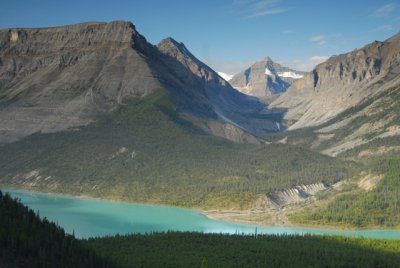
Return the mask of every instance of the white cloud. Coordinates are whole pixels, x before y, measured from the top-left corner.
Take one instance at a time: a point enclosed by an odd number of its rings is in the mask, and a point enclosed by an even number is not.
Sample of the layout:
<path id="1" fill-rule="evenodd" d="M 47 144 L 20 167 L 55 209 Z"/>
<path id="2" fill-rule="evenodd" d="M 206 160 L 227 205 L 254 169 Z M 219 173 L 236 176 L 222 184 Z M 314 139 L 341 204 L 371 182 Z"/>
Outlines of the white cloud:
<path id="1" fill-rule="evenodd" d="M 243 17 L 249 19 L 268 15 L 285 13 L 286 12 L 290 10 L 290 8 L 281 7 L 279 4 L 281 0 L 233 0 L 233 5 L 238 8 L 239 10 L 245 14 L 247 14 Z"/>
<path id="2" fill-rule="evenodd" d="M 254 13 L 246 17 L 249 18 L 253 18 L 267 15 L 276 14 L 284 13 L 288 11 L 290 9 L 282 8 L 278 8 L 274 9 L 269 9 L 262 11 Z"/>
<path id="3" fill-rule="evenodd" d="M 326 36 L 322 35 L 316 35 L 318 36 L 313 36 L 310 38 L 310 42 L 311 41 L 321 46 L 322 45 L 326 44 L 327 42 Z"/>
<path id="4" fill-rule="evenodd" d="M 374 17 L 385 17 L 389 15 L 393 12 L 395 11 L 396 7 L 397 7 L 395 3 L 388 3 L 390 4 L 386 4 L 375 10 L 373 14 Z"/>
<path id="5" fill-rule="evenodd" d="M 287 66 L 294 69 L 294 70 L 305 71 L 310 71 L 315 68 L 315 66 L 321 63 L 326 61 L 329 57 L 330 56 L 314 56 L 304 60 L 296 60 L 285 62 L 280 62 L 281 65 Z"/>

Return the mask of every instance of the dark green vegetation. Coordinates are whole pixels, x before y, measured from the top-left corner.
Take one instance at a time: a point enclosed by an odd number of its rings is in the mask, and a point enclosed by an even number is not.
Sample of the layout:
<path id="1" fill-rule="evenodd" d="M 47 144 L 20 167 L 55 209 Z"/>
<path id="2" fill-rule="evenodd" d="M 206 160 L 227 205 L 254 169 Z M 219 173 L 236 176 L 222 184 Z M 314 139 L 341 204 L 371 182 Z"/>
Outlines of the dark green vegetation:
<path id="1" fill-rule="evenodd" d="M 205 134 L 188 118 L 177 113 L 171 100 L 165 92 L 159 92 L 144 99 L 134 99 L 128 100 L 113 112 L 103 116 L 97 121 L 79 130 L 50 134 L 36 134 L 17 142 L 1 147 L 0 162 L 1 185 L 16 187 L 26 187 L 40 191 L 66 193 L 76 195 L 83 194 L 97 197 L 119 199 L 131 201 L 168 204 L 180 206 L 210 208 L 223 207 L 246 207 L 260 195 L 270 191 L 304 183 L 321 182 L 331 183 L 352 175 L 355 168 L 353 163 L 345 162 L 304 149 L 280 144 L 263 145 L 237 144 Z M 39 174 L 27 174 L 33 170 L 38 170 Z"/>
<path id="2" fill-rule="evenodd" d="M 8 194 L 4 195 L 0 191 L 0 267 L 7 267 L 400 267 L 400 243 L 396 240 L 354 238 L 330 236 L 266 235 L 232 235 L 172 232 L 148 234 L 142 235 L 138 234 L 81 240 L 77 240 L 72 236 L 64 233 L 63 229 L 45 219 L 41 220 L 34 212 L 12 198 Z"/>
<path id="3" fill-rule="evenodd" d="M 308 211 L 294 218 L 301 222 L 311 224 L 340 225 L 348 225 L 356 227 L 389 227 L 391 228 L 400 226 L 400 157 L 392 157 L 377 161 L 373 166 L 372 171 L 386 174 L 383 180 L 378 183 L 375 189 L 369 192 L 366 192 L 360 189 L 340 195 L 324 209 L 316 211 Z"/>
<path id="4" fill-rule="evenodd" d="M 3 267 L 111 267 L 110 263 L 103 258 L 99 257 L 95 252 L 85 247 L 82 242 L 76 239 L 71 235 L 65 234 L 63 229 L 45 219 L 40 219 L 33 211 L 12 198 L 7 194 L 3 194 L 0 190 L 0 266 Z"/>
<path id="5" fill-rule="evenodd" d="M 132 235 L 90 239 L 85 243 L 100 254 L 108 257 L 123 267 L 261 267 L 400 267 L 400 242 L 395 240 L 384 240 L 357 238 L 320 236 L 295 236 L 289 235 L 285 236 L 261 235 L 256 236 L 189 233 L 173 233 L 158 233 L 146 235 Z"/>

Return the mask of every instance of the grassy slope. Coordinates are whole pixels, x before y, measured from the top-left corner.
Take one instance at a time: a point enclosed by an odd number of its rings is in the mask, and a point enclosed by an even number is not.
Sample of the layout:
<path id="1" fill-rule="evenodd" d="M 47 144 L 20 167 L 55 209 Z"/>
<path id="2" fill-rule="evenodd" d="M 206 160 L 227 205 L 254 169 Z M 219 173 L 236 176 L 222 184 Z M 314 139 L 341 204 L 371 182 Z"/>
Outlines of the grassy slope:
<path id="1" fill-rule="evenodd" d="M 4 185 L 38 190 L 125 200 L 139 202 L 147 202 L 196 207 L 245 207 L 260 194 L 301 183 L 308 183 L 319 181 L 333 182 L 348 176 L 355 165 L 299 148 L 283 145 L 263 145 L 235 144 L 226 140 L 205 135 L 189 122 L 177 114 L 169 97 L 163 91 L 143 99 L 126 100 L 125 104 L 113 112 L 105 115 L 95 122 L 76 131 L 47 134 L 36 134 L 18 142 L 0 147 L 0 184 Z M 41 178 L 23 179 L 15 174 L 25 174 L 33 170 L 39 170 Z M 115 155 L 121 147 L 128 148 L 125 152 Z"/>

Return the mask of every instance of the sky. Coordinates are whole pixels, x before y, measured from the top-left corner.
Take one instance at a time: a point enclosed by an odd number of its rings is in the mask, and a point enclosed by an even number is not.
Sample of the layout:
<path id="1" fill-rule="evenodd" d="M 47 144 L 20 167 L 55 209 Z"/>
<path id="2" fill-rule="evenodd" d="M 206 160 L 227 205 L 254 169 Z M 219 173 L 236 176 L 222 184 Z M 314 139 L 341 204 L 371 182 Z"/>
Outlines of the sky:
<path id="1" fill-rule="evenodd" d="M 116 0 L 111 1 L 99 0 L 71 0 L 67 1 L 51 0 L 0 0 L 0 28 L 39 27 L 57 26 L 89 21 L 127 20 L 132 22 L 140 33 L 151 43 L 155 44 L 169 36 L 184 44 L 193 54 L 216 70 L 230 74 L 234 74 L 245 69 L 255 62 L 269 55 L 274 61 L 298 70 L 310 71 L 316 64 L 325 60 L 330 56 L 352 51 L 376 40 L 383 41 L 400 31 L 400 0 L 263 0 Z"/>

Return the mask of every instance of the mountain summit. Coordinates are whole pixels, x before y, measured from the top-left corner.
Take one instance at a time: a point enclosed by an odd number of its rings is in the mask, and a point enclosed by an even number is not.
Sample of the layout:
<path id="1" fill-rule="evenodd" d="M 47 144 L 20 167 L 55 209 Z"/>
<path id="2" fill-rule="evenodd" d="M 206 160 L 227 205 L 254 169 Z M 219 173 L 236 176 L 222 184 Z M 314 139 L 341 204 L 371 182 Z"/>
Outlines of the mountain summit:
<path id="1" fill-rule="evenodd" d="M 268 99 L 275 95 L 285 92 L 288 87 L 296 80 L 303 77 L 305 73 L 303 72 L 293 70 L 287 67 L 284 67 L 273 61 L 270 57 L 267 57 L 255 63 L 245 70 L 237 74 L 229 81 L 233 87 L 246 94 L 258 97 L 262 99 Z"/>

